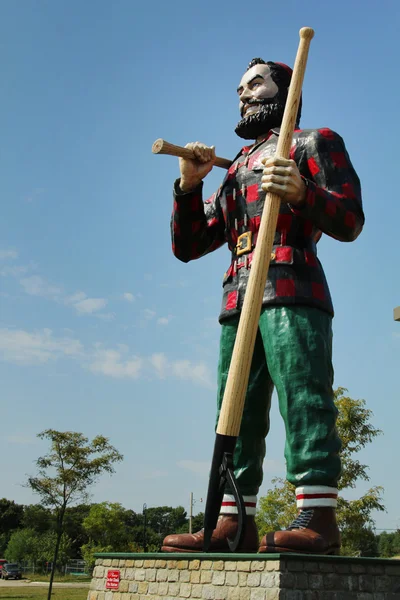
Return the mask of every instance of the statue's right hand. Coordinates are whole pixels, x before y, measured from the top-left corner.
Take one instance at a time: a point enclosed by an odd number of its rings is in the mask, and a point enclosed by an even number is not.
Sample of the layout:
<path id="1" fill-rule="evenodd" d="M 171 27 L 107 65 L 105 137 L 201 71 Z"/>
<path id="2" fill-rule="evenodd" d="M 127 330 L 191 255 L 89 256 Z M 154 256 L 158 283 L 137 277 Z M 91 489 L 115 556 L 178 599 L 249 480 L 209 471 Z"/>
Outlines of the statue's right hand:
<path id="1" fill-rule="evenodd" d="M 180 187 L 182 191 L 192 191 L 201 182 L 212 169 L 216 158 L 214 146 L 209 147 L 202 143 L 198 142 L 186 144 L 185 148 L 191 149 L 196 159 L 187 159 L 181 158 L 179 159 L 181 175 Z"/>

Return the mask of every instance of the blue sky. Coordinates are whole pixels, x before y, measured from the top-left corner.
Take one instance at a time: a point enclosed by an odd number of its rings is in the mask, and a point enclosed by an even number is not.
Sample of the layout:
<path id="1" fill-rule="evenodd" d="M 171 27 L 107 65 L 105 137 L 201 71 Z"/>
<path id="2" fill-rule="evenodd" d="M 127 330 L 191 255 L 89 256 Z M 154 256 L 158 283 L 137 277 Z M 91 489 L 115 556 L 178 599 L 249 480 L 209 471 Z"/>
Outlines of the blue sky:
<path id="1" fill-rule="evenodd" d="M 364 398 L 374 414 L 373 423 L 385 433 L 359 456 L 370 467 L 371 485 L 384 485 L 387 513 L 376 516 L 378 529 L 400 526 L 398 456 L 400 323 L 393 322 L 393 307 L 400 305 L 398 167 L 398 39 L 400 6 L 397 1 L 324 3 L 320 1 L 248 4 L 234 0 L 196 4 L 182 1 L 142 3 L 125 0 L 34 0 L 3 0 L 0 5 L 1 85 L 0 192 L 0 372 L 2 396 L 0 446 L 2 461 L 0 495 L 22 503 L 38 501 L 22 484 L 35 469 L 34 460 L 47 450 L 35 435 L 46 428 L 80 431 L 89 437 L 104 433 L 125 457 L 113 477 L 103 477 L 93 489 L 93 501 L 116 501 L 139 512 L 143 505 L 183 505 L 188 509 L 190 491 L 196 499 L 195 511 L 203 509 L 212 450 L 222 275 L 230 263 L 227 248 L 185 266 L 173 257 L 170 247 L 169 227 L 172 183 L 178 175 L 178 159 L 151 155 L 151 145 L 158 136 L 180 145 L 197 139 L 216 146 L 217 154 L 232 159 L 242 145 L 233 130 L 238 118 L 237 86 L 249 60 L 256 56 L 293 65 L 301 26 L 315 28 L 304 86 L 302 127 L 330 127 L 342 135 L 362 183 L 366 225 L 357 242 L 348 245 L 323 237 L 318 250 L 328 278 L 336 309 L 334 353 L 335 385 L 347 387 L 352 398 Z M 273 476 L 284 476 L 284 435 L 275 397 L 262 492 L 266 492 Z M 216 167 L 206 179 L 205 192 L 210 196 L 225 174 Z M 362 484 L 346 498 L 362 492 L 369 486 Z"/>

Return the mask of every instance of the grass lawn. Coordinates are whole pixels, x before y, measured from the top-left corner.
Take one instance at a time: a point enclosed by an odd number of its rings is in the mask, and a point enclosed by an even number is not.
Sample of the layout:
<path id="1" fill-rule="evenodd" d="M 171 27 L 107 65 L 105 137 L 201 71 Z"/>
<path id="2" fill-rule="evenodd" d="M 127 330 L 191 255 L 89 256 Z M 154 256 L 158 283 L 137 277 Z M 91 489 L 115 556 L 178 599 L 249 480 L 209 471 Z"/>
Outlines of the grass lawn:
<path id="1" fill-rule="evenodd" d="M 29 587 L 0 587 L 0 599 L 19 600 L 46 600 L 47 598 L 48 589 L 44 587 L 37 588 Z M 88 589 L 81 588 L 77 589 L 67 588 L 53 588 L 52 593 L 52 598 L 59 600 L 86 600 L 88 595 Z"/>

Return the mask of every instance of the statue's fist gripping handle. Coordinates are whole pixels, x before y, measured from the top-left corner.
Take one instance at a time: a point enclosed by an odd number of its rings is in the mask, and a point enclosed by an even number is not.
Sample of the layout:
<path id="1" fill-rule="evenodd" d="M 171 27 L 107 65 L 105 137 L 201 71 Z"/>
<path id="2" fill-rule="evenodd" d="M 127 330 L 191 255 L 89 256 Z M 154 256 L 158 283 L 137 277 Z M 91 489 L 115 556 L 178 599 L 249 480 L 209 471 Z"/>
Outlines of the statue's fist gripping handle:
<path id="1" fill-rule="evenodd" d="M 180 157 L 182 158 L 195 160 L 196 157 L 192 149 L 175 145 L 164 140 L 160 138 L 153 143 L 152 150 L 153 154 L 165 154 Z M 222 168 L 229 169 L 233 161 L 223 158 L 219 157 L 215 157 L 214 165 Z"/>

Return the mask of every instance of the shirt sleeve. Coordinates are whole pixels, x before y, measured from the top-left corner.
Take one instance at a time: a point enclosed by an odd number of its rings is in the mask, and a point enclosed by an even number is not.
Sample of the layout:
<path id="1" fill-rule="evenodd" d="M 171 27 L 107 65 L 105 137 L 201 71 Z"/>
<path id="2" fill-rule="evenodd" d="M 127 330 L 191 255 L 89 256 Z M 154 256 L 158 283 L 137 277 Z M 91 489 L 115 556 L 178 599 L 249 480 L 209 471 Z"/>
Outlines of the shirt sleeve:
<path id="1" fill-rule="evenodd" d="M 225 243 L 225 223 L 220 203 L 221 188 L 203 203 L 202 195 L 203 182 L 189 193 L 181 192 L 179 185 L 179 178 L 174 185 L 174 203 L 171 221 L 171 233 L 173 254 L 180 260 L 186 262 L 199 258 L 217 249 Z"/>
<path id="2" fill-rule="evenodd" d="M 362 230 L 365 218 L 363 213 L 360 181 L 351 162 L 342 138 L 336 133 L 329 129 L 320 129 L 312 132 L 302 148 L 302 155 L 299 166 L 301 174 L 307 187 L 305 205 L 299 209 L 292 207 L 292 211 L 311 221 L 317 229 L 330 236 L 341 241 L 352 241 L 356 239 Z"/>

